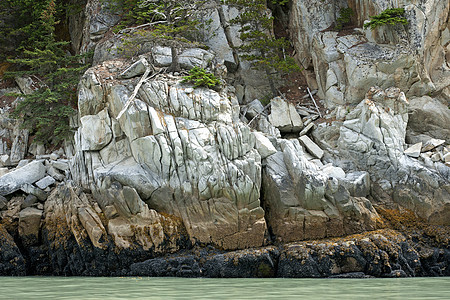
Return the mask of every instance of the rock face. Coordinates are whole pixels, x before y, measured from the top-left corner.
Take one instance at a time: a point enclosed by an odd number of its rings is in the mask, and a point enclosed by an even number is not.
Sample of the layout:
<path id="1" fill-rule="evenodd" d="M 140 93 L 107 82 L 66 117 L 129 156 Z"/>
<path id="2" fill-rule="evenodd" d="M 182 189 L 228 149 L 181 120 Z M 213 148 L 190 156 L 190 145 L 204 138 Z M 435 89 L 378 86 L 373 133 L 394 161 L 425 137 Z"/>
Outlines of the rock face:
<path id="1" fill-rule="evenodd" d="M 392 277 L 449 275 L 448 226 L 450 222 L 449 73 L 450 33 L 448 25 L 449 4 L 444 1 L 400 0 L 395 3 L 405 8 L 409 26 L 380 27 L 373 31 L 357 28 L 339 32 L 332 30 L 341 9 L 348 6 L 354 10 L 353 25 L 362 27 L 363 21 L 393 4 L 384 0 L 331 0 L 291 1 L 289 20 L 290 31 L 297 58 L 305 69 L 306 80 L 318 101 L 317 113 L 305 106 L 306 99 L 273 98 L 267 106 L 256 99 L 266 94 L 267 80 L 239 56 L 239 27 L 231 22 L 241 11 L 218 1 L 211 1 L 206 9 L 197 13 L 210 22 L 212 32 L 201 32 L 208 51 L 193 44 L 178 49 L 179 72 L 166 72 L 173 60 L 169 41 L 141 40 L 129 29 L 113 34 L 107 34 L 121 17 L 108 7 L 108 1 L 86 0 L 86 9 L 68 21 L 75 50 L 79 54 L 94 48 L 93 66 L 85 72 L 78 86 L 78 114 L 69 121 L 75 137 L 64 142 L 64 148 L 49 154 L 43 146 L 28 144 L 28 132 L 20 129 L 20 122 L 9 118 L 9 107 L 0 108 L 0 275 L 155 276 L 210 277 Z M 222 84 L 213 88 L 195 87 L 182 78 L 193 67 L 204 68 L 221 79 Z M 11 91 L 31 93 L 37 86 L 31 77 L 16 78 L 18 89 L 0 89 L 0 97 Z M 400 226 L 393 221 L 403 213 L 417 221 L 411 229 L 404 221 Z M 406 235 L 389 229 L 366 233 L 383 227 L 400 228 Z"/>
<path id="2" fill-rule="evenodd" d="M 315 241 L 291 243 L 283 247 L 277 247 L 271 246 L 253 250 L 236 251 L 225 253 L 217 253 L 204 251 L 185 255 L 151 259 L 143 262 L 132 264 L 128 275 L 135 276 L 211 277 L 216 278 L 254 277 L 313 278 L 359 278 L 382 277 L 446 276 L 450 274 L 447 269 L 450 252 L 446 250 L 436 252 L 431 249 L 418 250 L 415 245 L 394 231 L 389 230 L 373 232 L 369 234 L 336 239 L 331 242 Z"/>
<path id="3" fill-rule="evenodd" d="M 375 229 L 379 217 L 369 200 L 360 195 L 354 198 L 344 186 L 345 178 L 334 178 L 321 171 L 314 162 L 308 160 L 298 140 L 281 140 L 280 145 L 282 150 L 266 159 L 266 166 L 263 173 L 264 206 L 271 231 L 277 239 L 287 242 L 291 241 L 342 235 L 360 231 Z M 354 186 L 354 182 L 349 182 L 349 186 Z"/>
<path id="4" fill-rule="evenodd" d="M 422 1 L 408 0 L 396 2 L 396 7 L 404 7 L 409 24 L 407 27 L 399 26 L 382 26 L 373 31 L 369 29 L 360 31 L 347 35 L 342 35 L 326 29 L 333 27 L 341 9 L 348 4 L 353 9 L 354 15 L 353 21 L 355 25 L 362 27 L 364 21 L 390 7 L 387 1 L 382 0 L 370 1 L 323 1 L 315 0 L 306 2 L 298 0 L 293 2 L 290 19 L 290 24 L 294 45 L 297 51 L 297 59 L 305 67 L 314 66 L 315 80 L 319 89 L 319 96 L 327 101 L 329 107 L 350 103 L 354 104 L 360 101 L 370 86 L 379 86 L 384 89 L 393 86 L 400 88 L 408 96 L 419 96 L 442 91 L 448 94 L 447 88 L 450 83 L 448 59 L 445 54 L 448 50 L 447 18 L 449 13 L 450 5 L 445 1 Z"/>
<path id="5" fill-rule="evenodd" d="M 149 207 L 163 213 L 181 218 L 192 241 L 211 243 L 227 249 L 243 248 L 262 245 L 266 228 L 264 213 L 259 202 L 259 193 L 261 178 L 261 158 L 255 147 L 255 138 L 248 127 L 238 121 L 239 108 L 235 96 L 225 90 L 218 92 L 203 88 L 193 89 L 191 85 L 182 84 L 179 78 L 170 79 L 162 76 L 143 84 L 131 106 L 124 106 L 131 94 L 129 87 L 136 81 L 103 84 L 103 97 L 108 102 L 101 105 L 106 108 L 99 112 L 87 109 L 82 112 L 97 114 L 80 115 L 81 125 L 75 137 L 75 155 L 72 161 L 72 175 L 76 182 L 87 188 L 94 190 L 98 195 L 107 193 L 116 182 L 135 189 L 138 198 L 143 200 Z M 95 95 L 96 86 L 90 85 L 92 74 L 81 83 L 82 95 Z M 105 63 L 86 74 L 99 73 L 102 68 L 106 68 L 114 63 Z"/>
<path id="6" fill-rule="evenodd" d="M 404 153 L 406 129 L 408 120 L 407 101 L 402 92 L 394 88 L 383 90 L 372 88 L 361 103 L 351 112 L 347 116 L 340 130 L 339 145 L 340 155 L 351 161 L 357 169 L 368 171 L 371 176 L 373 182 L 377 182 L 382 189 L 391 196 L 394 201 L 406 208 L 413 210 L 420 216 L 435 224 L 449 224 L 449 203 L 450 195 L 448 189 L 450 183 L 448 173 L 440 171 L 439 163 L 431 168 L 425 166 L 407 156 L 419 157 L 421 145 L 419 144 L 415 153 Z"/>

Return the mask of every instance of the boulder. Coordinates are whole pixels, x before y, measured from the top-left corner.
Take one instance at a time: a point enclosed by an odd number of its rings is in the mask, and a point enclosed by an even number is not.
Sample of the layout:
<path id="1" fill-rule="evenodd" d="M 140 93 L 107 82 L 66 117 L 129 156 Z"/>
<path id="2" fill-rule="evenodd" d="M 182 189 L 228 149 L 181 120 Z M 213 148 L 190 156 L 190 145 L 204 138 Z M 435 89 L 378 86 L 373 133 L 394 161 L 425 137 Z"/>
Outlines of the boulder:
<path id="1" fill-rule="evenodd" d="M 421 143 L 417 143 L 407 148 L 404 152 L 407 155 L 411 157 L 418 158 L 420 156 L 422 147 L 422 143 L 420 142 Z"/>
<path id="2" fill-rule="evenodd" d="M 150 66 L 146 59 L 142 56 L 139 60 L 134 63 L 121 73 L 120 72 L 119 77 L 123 79 L 127 79 L 142 75 Z"/>
<path id="3" fill-rule="evenodd" d="M 286 101 L 279 97 L 277 97 L 271 100 L 271 113 L 269 116 L 269 120 L 272 125 L 277 128 L 282 132 L 299 132 L 303 127 L 302 120 L 300 116 L 297 112 L 294 105 Z"/>
<path id="4" fill-rule="evenodd" d="M 47 176 L 43 178 L 35 183 L 37 187 L 43 190 L 50 186 L 56 182 L 54 178 L 50 176 Z"/>
<path id="5" fill-rule="evenodd" d="M 425 134 L 436 139 L 445 140 L 450 136 L 450 110 L 447 105 L 445 105 L 438 100 L 427 96 L 423 96 L 409 99 L 409 120 L 407 129 L 411 135 Z"/>
<path id="6" fill-rule="evenodd" d="M 23 167 L 10 172 L 7 174 L 0 177 L 0 195 L 7 195 L 12 193 L 22 188 L 23 185 L 27 184 L 31 184 L 41 179 L 45 176 L 45 168 L 43 164 L 39 161 L 35 161 L 28 164 Z"/>
<path id="7" fill-rule="evenodd" d="M 43 213 L 43 211 L 32 207 L 28 207 L 19 212 L 19 227 L 18 232 L 22 242 L 24 246 L 28 247 L 37 244 L 39 241 L 39 236 L 41 220 Z"/>
<path id="8" fill-rule="evenodd" d="M 263 188 L 264 208 L 266 212 L 266 217 L 274 235 L 277 240 L 286 242 L 314 238 L 323 238 L 329 236 L 337 236 L 376 228 L 376 221 L 379 217 L 375 210 L 367 199 L 352 197 L 349 192 L 344 186 L 344 182 L 353 190 L 359 189 L 353 183 L 345 179 L 345 174 L 342 169 L 328 165 L 329 170 L 335 170 L 337 175 L 334 179 L 328 174 L 320 170 L 318 166 L 313 161 L 309 161 L 298 140 L 278 140 L 282 150 L 266 158 L 266 166 L 263 171 Z"/>
<path id="9" fill-rule="evenodd" d="M 324 151 L 307 136 L 305 135 L 304 135 L 299 138 L 299 139 L 308 151 L 311 154 L 315 157 L 319 159 L 320 159 L 323 157 L 324 153 Z"/>
<path id="10" fill-rule="evenodd" d="M 255 146 L 262 159 L 264 159 L 273 154 L 277 152 L 277 151 L 269 139 L 259 132 L 253 132 L 253 133 L 255 137 L 256 144 Z"/>

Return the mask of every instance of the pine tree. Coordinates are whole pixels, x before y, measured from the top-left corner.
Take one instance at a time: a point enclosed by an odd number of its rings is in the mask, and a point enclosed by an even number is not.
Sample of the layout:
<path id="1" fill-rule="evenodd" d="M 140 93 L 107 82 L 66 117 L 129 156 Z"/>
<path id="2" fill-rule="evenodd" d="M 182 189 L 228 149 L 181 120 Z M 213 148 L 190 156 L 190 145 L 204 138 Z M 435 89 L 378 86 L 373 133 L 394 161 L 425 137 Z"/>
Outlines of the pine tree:
<path id="1" fill-rule="evenodd" d="M 122 23 L 128 26 L 136 26 L 140 29 L 147 28 L 150 32 L 136 32 L 133 37 L 134 43 L 142 43 L 151 39 L 155 42 L 162 42 L 164 44 L 170 45 L 172 57 L 172 64 L 168 71 L 179 71 L 180 68 L 178 58 L 178 48 L 193 45 L 191 38 L 198 29 L 199 23 L 196 16 L 207 1 L 201 0 L 119 0 L 119 5 L 125 13 Z"/>
<path id="2" fill-rule="evenodd" d="M 23 126 L 31 131 L 35 136 L 35 141 L 43 143 L 58 143 L 70 134 L 69 117 L 75 113 L 76 101 L 76 88 L 81 72 L 87 68 L 80 63 L 81 56 L 72 56 L 67 50 L 70 42 L 57 40 L 55 36 L 55 27 L 58 23 L 57 16 L 58 4 L 55 0 L 37 1 L 37 5 L 32 5 L 30 0 L 15 0 L 9 2 L 14 2 L 22 8 L 33 9 L 31 16 L 35 17 L 28 20 L 25 25 L 15 30 L 19 32 L 30 33 L 23 39 L 16 58 L 8 60 L 15 65 L 16 70 L 5 75 L 11 77 L 29 75 L 39 82 L 37 90 L 33 93 L 28 95 L 21 95 L 23 98 L 13 112 L 13 116 L 24 119 Z M 39 15 L 37 11 L 40 7 Z"/>
<path id="3" fill-rule="evenodd" d="M 254 68 L 264 71 L 267 77 L 273 96 L 277 96 L 277 91 L 275 85 L 276 75 L 300 70 L 293 58 L 286 55 L 286 49 L 290 48 L 287 39 L 274 37 L 272 33 L 273 25 L 273 18 L 269 12 L 266 4 L 266 0 L 255 0 L 251 1 L 243 0 L 224 0 L 223 3 L 237 8 L 241 11 L 238 16 L 230 21 L 233 24 L 238 24 L 241 26 L 240 33 L 240 38 L 243 42 L 242 46 L 237 47 L 243 59 L 251 63 Z M 272 1 L 273 5 L 283 5 L 287 1 L 281 0 L 276 1 Z"/>

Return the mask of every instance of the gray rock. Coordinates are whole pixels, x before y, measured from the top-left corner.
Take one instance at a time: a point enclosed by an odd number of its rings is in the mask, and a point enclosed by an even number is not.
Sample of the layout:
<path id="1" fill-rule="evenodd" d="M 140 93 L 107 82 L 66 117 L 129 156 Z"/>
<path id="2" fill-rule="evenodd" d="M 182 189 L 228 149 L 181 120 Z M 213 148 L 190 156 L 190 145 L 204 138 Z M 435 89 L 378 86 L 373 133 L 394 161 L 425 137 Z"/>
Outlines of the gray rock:
<path id="1" fill-rule="evenodd" d="M 272 125 L 277 128 L 282 132 L 299 132 L 303 127 L 302 120 L 300 116 L 297 112 L 294 105 L 291 103 L 286 102 L 286 101 L 279 97 L 277 97 L 271 100 L 271 113 L 269 116 L 269 120 Z"/>
<path id="2" fill-rule="evenodd" d="M 7 174 L 0 177 L 0 195 L 7 195 L 12 193 L 20 189 L 23 185 L 27 184 L 31 184 L 39 180 L 45 176 L 45 167 L 41 162 L 35 161 L 28 164 L 23 167 L 10 172 Z"/>
<path id="3" fill-rule="evenodd" d="M 38 198 L 36 196 L 29 194 L 31 195 L 27 195 L 27 196 L 23 202 L 21 206 L 22 209 L 29 208 L 27 207 L 31 207 L 35 204 L 38 203 Z"/>
<path id="4" fill-rule="evenodd" d="M 10 157 L 8 154 L 5 154 L 0 156 L 0 166 L 11 166 L 11 162 Z"/>
<path id="5" fill-rule="evenodd" d="M 25 183 L 27 184 L 23 184 L 20 189 L 24 192 L 35 196 L 41 201 L 45 201 L 47 199 L 48 195 L 48 194 L 39 188 L 36 187 L 31 184 Z"/>
<path id="6" fill-rule="evenodd" d="M 411 157 L 417 158 L 419 157 L 421 153 L 422 144 L 421 142 L 416 144 L 415 144 L 407 148 L 404 152 L 407 155 Z"/>
<path id="7" fill-rule="evenodd" d="M 258 132 L 253 132 L 254 135 L 256 139 L 256 144 L 255 146 L 261 156 L 262 160 L 273 154 L 277 152 L 277 151 L 273 145 L 267 137 L 265 137 L 262 133 Z"/>
<path id="8" fill-rule="evenodd" d="M 63 181 L 65 177 L 65 176 L 58 171 L 55 167 L 51 166 L 50 165 L 47 169 L 47 174 L 54 178 L 55 180 L 59 181 Z"/>
<path id="9" fill-rule="evenodd" d="M 319 159 L 320 159 L 323 157 L 324 153 L 324 151 L 307 136 L 305 134 L 303 137 L 302 135 L 299 139 L 308 151 L 311 154 L 315 157 Z"/>
<path id="10" fill-rule="evenodd" d="M 55 179 L 54 178 L 50 176 L 47 176 L 43 178 L 35 183 L 37 187 L 38 187 L 43 190 L 50 186 L 51 185 L 55 183 Z"/>
<path id="11" fill-rule="evenodd" d="M 51 154 L 50 155 L 50 160 L 55 161 L 59 158 L 59 155 L 57 153 L 53 153 Z"/>
<path id="12" fill-rule="evenodd" d="M 142 57 L 121 73 L 119 74 L 119 78 L 127 79 L 139 76 L 145 73 L 146 69 L 150 67 L 149 63 L 147 61 L 144 57 Z"/>
<path id="13" fill-rule="evenodd" d="M 18 229 L 19 235 L 24 246 L 28 247 L 37 244 L 39 240 L 39 236 L 41 219 L 43 212 L 44 211 L 29 207 L 19 212 L 19 227 Z"/>
<path id="14" fill-rule="evenodd" d="M 6 198 L 2 196 L 0 196 L 0 211 L 5 210 L 7 208 L 7 204 L 8 202 Z"/>
<path id="15" fill-rule="evenodd" d="M 258 99 L 255 99 L 247 105 L 246 117 L 250 120 L 257 116 L 257 115 L 262 113 L 264 109 L 264 107 Z"/>
<path id="16" fill-rule="evenodd" d="M 302 136 L 307 134 L 314 126 L 313 122 L 312 124 L 311 121 L 312 123 L 311 119 L 309 119 L 310 123 L 309 121 L 305 128 L 303 128 L 301 132 L 300 131 L 299 136 Z"/>
<path id="17" fill-rule="evenodd" d="M 64 171 L 69 169 L 68 161 L 66 160 L 59 160 L 57 161 L 52 161 L 51 163 L 53 167 L 59 170 Z"/>
<path id="18" fill-rule="evenodd" d="M 422 152 L 426 152 L 432 150 L 437 147 L 445 143 L 445 140 L 435 139 L 431 139 L 424 144 L 421 149 Z"/>

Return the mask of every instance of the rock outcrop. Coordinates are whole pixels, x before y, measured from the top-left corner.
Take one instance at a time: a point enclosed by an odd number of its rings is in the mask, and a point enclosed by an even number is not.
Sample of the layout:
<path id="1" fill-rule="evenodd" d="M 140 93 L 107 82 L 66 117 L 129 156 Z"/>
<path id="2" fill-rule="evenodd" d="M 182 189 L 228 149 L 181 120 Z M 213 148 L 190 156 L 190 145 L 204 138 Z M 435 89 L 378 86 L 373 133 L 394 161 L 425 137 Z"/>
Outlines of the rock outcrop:
<path id="1" fill-rule="evenodd" d="M 74 133 L 56 152 L 31 142 L 33 133 L 22 129 L 19 121 L 10 118 L 9 113 L 20 97 L 10 106 L 0 107 L 0 275 L 156 276 L 215 277 L 393 277 L 450 275 L 448 243 L 450 220 L 450 134 L 449 85 L 450 56 L 449 4 L 444 1 L 401 0 L 395 3 L 405 8 L 408 25 L 362 29 L 365 20 L 389 7 L 388 1 L 291 0 L 289 27 L 295 53 L 309 87 L 299 99 L 266 98 L 268 83 L 260 71 L 253 70 L 238 54 L 240 27 L 231 22 L 241 11 L 218 1 L 211 1 L 204 11 L 198 12 L 209 24 L 211 32 L 202 32 L 204 48 L 195 43 L 177 46 L 180 71 L 168 72 L 173 60 L 170 41 L 152 39 L 129 28 L 111 35 L 111 28 L 120 21 L 120 15 L 109 7 L 107 1 L 86 0 L 85 9 L 69 21 L 74 51 L 81 54 L 94 49 L 93 66 L 84 73 L 78 85 L 78 114 L 69 121 Z M 201 67 L 222 80 L 215 88 L 197 87 L 183 78 L 193 67 Z M 17 88 L 0 89 L 0 98 L 9 92 L 32 93 L 40 84 L 30 77 L 16 78 Z M 335 29 L 336 19 L 345 6 L 353 9 L 353 26 L 340 32 Z M 277 27 L 276 35 L 285 33 Z M 296 92 L 306 88 L 294 86 Z"/>

